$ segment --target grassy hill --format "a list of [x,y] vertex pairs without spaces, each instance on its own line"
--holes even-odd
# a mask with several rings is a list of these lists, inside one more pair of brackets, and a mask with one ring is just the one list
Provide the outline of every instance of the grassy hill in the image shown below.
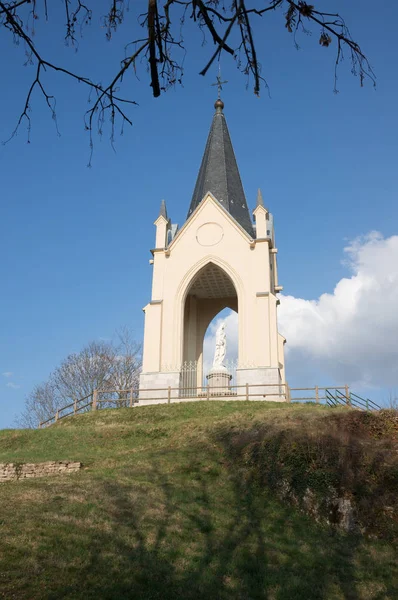
[[[0,462],[38,462],[50,460],[74,460],[83,462],[85,468],[77,474],[0,484],[0,597],[8,599],[232,599],[252,600],[337,599],[398,599],[398,566],[394,515],[398,480],[396,453],[396,415],[389,413],[372,416],[345,409],[257,402],[200,402],[176,405],[100,411],[70,418],[44,430],[9,430],[0,432]],[[332,487],[354,499],[362,510],[369,535],[345,533],[325,523],[321,501]],[[302,512],[302,500],[310,487],[320,500],[319,522]],[[280,481],[289,487],[290,493],[282,503]]]

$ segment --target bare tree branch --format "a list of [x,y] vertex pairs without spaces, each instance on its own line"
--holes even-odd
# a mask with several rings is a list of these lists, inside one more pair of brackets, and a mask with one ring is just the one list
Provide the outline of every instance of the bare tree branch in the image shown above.
[[[119,104],[124,103],[137,105],[134,101],[122,98],[115,94],[116,85],[132,63],[148,43],[143,44],[130,58],[125,60],[123,65],[110,84],[106,87],[96,84],[89,79],[79,75],[43,59],[37,50],[30,36],[23,28],[21,21],[12,8],[8,8],[4,2],[0,2],[0,9],[6,16],[5,27],[11,31],[20,39],[24,41],[30,53],[28,61],[33,57],[37,60],[36,77],[29,88],[24,108],[18,120],[17,125],[10,138],[15,136],[23,120],[26,119],[28,123],[28,141],[30,141],[31,120],[29,116],[31,97],[36,86],[42,93],[51,112],[52,117],[56,123],[55,98],[46,92],[40,78],[42,71],[49,69],[63,73],[78,81],[87,85],[95,91],[96,99],[92,107],[87,111],[85,116],[86,128],[90,133],[90,145],[92,146],[93,119],[97,114],[98,122],[98,131],[103,122],[105,111],[111,110],[112,135],[113,137],[116,111],[128,124],[133,124]],[[73,39],[74,33],[70,26],[68,20],[66,38]],[[79,6],[74,13],[75,17],[83,5],[78,1]],[[69,0],[64,0],[67,5]]]
[[[375,76],[366,56],[352,36],[344,20],[339,14],[318,10],[316,6],[301,0],[232,0],[227,4],[221,0],[148,0],[147,8],[135,24],[130,21],[130,31],[137,27],[141,34],[132,34],[125,46],[128,53],[122,60],[108,84],[97,83],[89,76],[76,73],[42,55],[35,42],[35,24],[41,15],[49,21],[47,0],[0,0],[0,27],[9,32],[16,44],[23,43],[26,51],[26,64],[36,65],[35,75],[27,92],[23,108],[10,139],[15,136],[22,123],[26,122],[30,142],[32,97],[36,90],[42,95],[57,128],[55,97],[46,90],[43,74],[53,72],[60,73],[86,86],[90,91],[91,107],[85,112],[85,126],[89,134],[92,149],[94,131],[101,135],[108,114],[111,128],[110,138],[113,143],[116,121],[133,124],[127,110],[129,105],[136,105],[134,100],[121,94],[120,87],[128,71],[136,76],[138,63],[147,66],[153,96],[158,97],[170,87],[182,82],[184,60],[186,51],[184,37],[188,19],[202,31],[204,42],[209,38],[214,47],[200,74],[205,75],[215,60],[224,53],[234,59],[239,70],[253,81],[253,92],[258,95],[266,82],[262,74],[257,48],[263,18],[271,12],[280,10],[287,30],[294,34],[294,44],[298,44],[296,37],[300,32],[309,33],[308,26],[319,30],[319,45],[326,48],[336,41],[336,54],[334,76],[334,88],[337,92],[337,73],[346,49],[349,53],[352,74],[359,76],[361,87],[367,79],[375,85]],[[82,36],[84,27],[92,21],[96,5],[93,0],[62,0],[64,15],[64,38],[67,45],[78,47],[78,33]],[[129,18],[129,0],[109,0],[109,10],[100,17],[107,41],[111,41],[119,26]]]

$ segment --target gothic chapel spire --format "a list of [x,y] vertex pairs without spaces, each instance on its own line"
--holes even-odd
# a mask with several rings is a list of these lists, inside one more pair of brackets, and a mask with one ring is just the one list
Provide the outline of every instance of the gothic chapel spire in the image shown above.
[[[251,398],[258,400],[285,400],[284,337],[278,332],[277,313],[277,293],[281,291],[277,273],[277,250],[274,245],[273,221],[259,192],[253,215],[255,219],[255,235],[224,114],[222,99],[218,98],[187,218],[187,224],[177,231],[177,225],[172,223],[162,202],[159,215],[154,224],[156,228],[155,241],[150,262],[153,268],[151,297],[144,309],[145,321],[142,370],[140,374],[139,405],[200,399],[206,376],[208,397],[235,400],[228,385],[232,376],[222,362],[215,360],[214,368],[207,374],[204,370],[203,352],[205,335],[210,322],[222,309],[229,308],[238,312],[238,364],[235,383],[242,390],[252,386]],[[223,83],[219,74],[217,81],[219,95]]]
[[240,176],[223,109],[225,105],[219,97],[215,104],[216,111],[214,115],[198,176],[187,216],[188,219],[209,191],[216,199],[246,231],[249,235],[253,236],[253,228]]

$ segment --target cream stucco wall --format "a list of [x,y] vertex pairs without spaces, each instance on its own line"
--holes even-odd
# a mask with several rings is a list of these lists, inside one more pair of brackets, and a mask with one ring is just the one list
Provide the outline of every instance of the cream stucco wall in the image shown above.
[[254,213],[257,224],[257,239],[252,240],[248,235],[209,193],[178,233],[170,245],[166,248],[167,221],[162,217],[157,218],[156,248],[153,252],[153,277],[151,302],[145,307],[145,324],[142,383],[156,380],[156,373],[177,371],[184,359],[201,361],[201,349],[206,328],[214,316],[226,305],[223,299],[189,298],[190,307],[186,308],[186,299],[192,282],[201,269],[211,262],[224,271],[233,282],[236,292],[236,298],[228,301],[239,312],[239,366],[243,369],[262,369],[261,374],[267,372],[266,379],[276,383],[284,377],[283,343],[277,329],[276,264],[276,250],[272,248],[272,242],[266,234],[267,224],[267,210],[259,206]]

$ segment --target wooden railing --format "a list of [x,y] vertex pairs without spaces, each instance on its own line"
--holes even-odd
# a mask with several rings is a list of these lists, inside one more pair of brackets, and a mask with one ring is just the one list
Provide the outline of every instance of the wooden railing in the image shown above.
[[350,404],[350,396],[349,385],[343,386],[332,386],[324,387],[316,386],[312,388],[291,388],[290,391],[293,392],[314,392],[313,395],[296,396],[291,398],[292,401],[314,401],[317,403],[324,401],[327,403],[328,397],[328,392],[340,392],[340,390],[343,390],[343,394],[347,401],[347,404]]
[[251,398],[262,399],[266,399],[272,397],[273,400],[289,401],[289,386],[285,384],[272,383],[274,384],[258,384],[230,385],[227,387],[216,388],[208,386],[188,387],[190,386],[177,387],[141,389],[137,391],[137,402],[141,404],[154,401],[167,401],[168,403],[175,402],[198,400],[207,400],[214,399],[221,400],[227,398],[250,400]]
[[90,394],[63,407],[58,409],[54,415],[45,421],[39,422],[39,428],[48,426],[62,419],[86,411],[114,407],[133,407],[137,405],[144,405],[152,403],[172,403],[184,401],[235,399],[240,400],[261,400],[291,402],[306,402],[323,403],[332,407],[344,405],[364,410],[377,410],[381,408],[369,399],[365,399],[351,392],[348,385],[323,387],[317,386],[310,388],[292,388],[286,383],[284,384],[256,384],[234,385],[226,389],[222,387],[218,393],[208,386],[184,388],[184,395],[181,395],[181,388],[172,388],[174,387],[146,389],[132,388],[125,390],[114,390],[110,389],[102,390],[96,389]]
[[[39,423],[39,428],[42,427],[47,426],[67,416],[70,416],[78,413],[85,409],[92,407],[92,401],[93,393],[88,394],[88,395],[60,408],[56,411],[55,415],[46,420]],[[69,409],[72,408],[74,409],[66,413],[64,412]],[[89,398],[89,402],[86,402]]]

